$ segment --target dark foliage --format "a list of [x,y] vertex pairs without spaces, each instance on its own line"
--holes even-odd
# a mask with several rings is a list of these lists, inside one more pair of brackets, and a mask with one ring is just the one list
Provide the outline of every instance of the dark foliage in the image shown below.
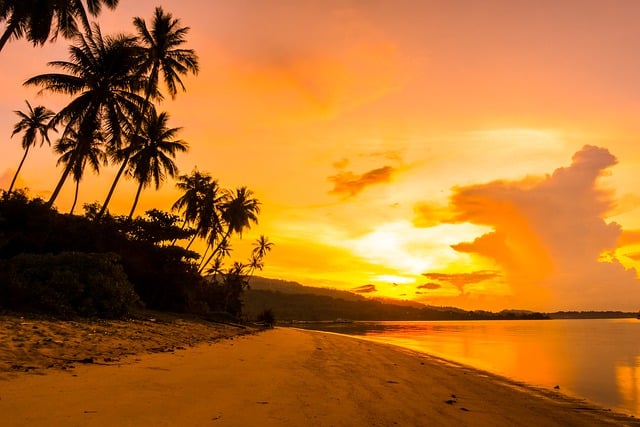
[[259,322],[263,324],[268,327],[273,327],[275,323],[275,316],[273,310],[270,308],[268,308],[259,313],[256,319],[258,323]]
[[0,261],[0,307],[17,311],[45,313],[63,317],[71,317],[75,316],[115,318],[125,316],[138,299],[132,285],[128,280],[117,255],[110,253],[97,254],[70,252],[65,252],[58,254],[21,254],[9,259]]
[[296,320],[317,321],[334,320],[339,318],[355,320],[481,320],[542,319],[547,317],[540,313],[507,311],[495,313],[486,311],[468,311],[451,307],[436,307],[426,306],[422,308],[386,303],[370,299],[356,300],[348,300],[322,295],[284,293],[275,291],[250,289],[245,292],[244,299],[245,306],[244,313],[252,319],[269,307],[277,311],[280,320]]
[[[209,287],[198,273],[192,262],[199,255],[178,246],[169,246],[166,242],[187,236],[192,232],[177,227],[173,215],[154,210],[145,217],[129,221],[125,218],[108,216],[99,221],[84,217],[60,214],[49,208],[39,199],[29,200],[23,193],[17,192],[0,199],[0,259],[9,260],[21,254],[41,255],[68,252],[98,253],[102,254],[109,253],[116,254],[126,276],[147,308],[151,309],[181,311],[210,308],[221,309],[222,304],[213,300],[215,293],[203,291]],[[10,264],[4,263],[4,270],[10,268]],[[14,267],[13,274],[20,274]],[[206,295],[204,302],[198,300]]]

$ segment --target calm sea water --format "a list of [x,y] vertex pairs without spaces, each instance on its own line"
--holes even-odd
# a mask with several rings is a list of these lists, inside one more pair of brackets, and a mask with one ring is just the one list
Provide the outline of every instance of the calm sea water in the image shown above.
[[588,399],[602,406],[640,416],[640,319],[591,319],[589,320],[488,321],[392,322],[364,322],[306,325],[312,328],[359,336],[424,352],[505,376],[528,384],[550,388],[558,385],[564,393]]

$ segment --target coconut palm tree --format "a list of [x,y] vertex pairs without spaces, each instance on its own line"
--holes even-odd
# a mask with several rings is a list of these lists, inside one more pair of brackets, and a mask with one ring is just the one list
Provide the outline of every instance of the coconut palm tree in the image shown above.
[[[64,122],[66,125],[63,138],[70,129],[82,129],[84,135],[93,135],[87,127],[96,126],[103,131],[103,137],[113,152],[122,147],[123,135],[132,129],[132,121],[137,120],[142,99],[138,92],[146,86],[146,81],[138,72],[140,61],[139,51],[134,38],[123,35],[103,37],[98,26],[94,25],[93,30],[87,34],[78,36],[74,45],[69,48],[70,57],[69,61],[52,61],[49,65],[67,72],[43,74],[28,79],[23,85],[42,87],[41,92],[45,91],[75,96],[70,103],[61,109],[52,120],[53,125]],[[48,203],[50,207],[58,196],[60,185],[52,195]]]
[[[153,98],[159,98],[159,79],[161,74],[171,97],[174,98],[177,93],[177,85],[184,91],[185,87],[180,77],[190,72],[197,75],[199,69],[197,56],[193,50],[178,48],[185,43],[189,27],[181,27],[179,19],[174,19],[170,13],[165,13],[161,7],[156,7],[150,30],[144,19],[138,17],[134,18],[134,25],[138,32],[137,40],[140,48],[142,61],[139,69],[146,77],[146,85],[144,89],[144,101],[142,105],[143,115],[150,108],[149,100]],[[116,187],[123,173],[126,169],[129,158],[125,156],[121,161],[121,165],[110,188],[100,213],[101,216],[107,208]],[[135,129],[135,133],[141,128],[141,118]]]
[[186,152],[189,146],[185,141],[174,139],[180,128],[169,128],[167,125],[169,117],[166,111],[158,114],[153,107],[149,112],[142,126],[141,132],[133,137],[134,141],[130,146],[130,153],[129,172],[139,183],[133,205],[128,218],[131,219],[135,211],[142,189],[148,186],[153,182],[157,190],[167,176],[176,177],[178,170],[173,160],[178,152]]
[[22,140],[22,147],[24,150],[24,154],[8,189],[7,195],[11,193],[19,173],[26,159],[30,148],[38,142],[39,136],[41,146],[46,142],[50,145],[51,143],[48,136],[48,131],[52,129],[51,120],[55,113],[43,106],[37,106],[33,109],[27,100],[26,102],[28,109],[27,113],[20,111],[14,111],[21,119],[14,127],[11,137],[20,132],[24,132]]
[[222,229],[221,208],[226,202],[229,196],[228,192],[220,187],[217,180],[213,180],[208,174],[202,174],[195,170],[190,176],[181,176],[181,182],[177,185],[186,193],[173,204],[173,209],[184,209],[183,217],[186,223],[190,223],[194,225],[196,231],[186,248],[188,250],[197,238],[206,239],[208,243],[207,248],[207,252],[209,249],[209,237],[213,235],[220,235]]
[[252,277],[256,270],[262,270],[264,266],[263,260],[267,253],[271,251],[273,246],[273,243],[269,241],[267,237],[262,234],[254,243],[254,248],[253,248],[249,264],[248,280]]
[[201,173],[196,169],[189,175],[179,175],[176,187],[183,192],[182,196],[172,205],[172,210],[182,212],[184,226],[194,223],[197,219],[199,215],[199,210],[201,203],[202,196],[206,191],[206,187],[211,184],[212,180],[211,176],[205,173]]
[[[235,233],[242,237],[243,230],[251,228],[251,223],[257,223],[260,210],[260,203],[257,199],[253,197],[253,192],[246,187],[238,187],[235,191],[223,205],[221,211],[221,217],[226,227],[226,231],[218,241],[217,246],[201,266],[198,272],[202,272],[205,268],[217,254],[220,248],[227,243],[232,233]],[[214,235],[210,234],[210,240]]]
[[43,45],[49,38],[53,40],[60,34],[66,38],[73,38],[78,32],[78,26],[76,19],[80,20],[85,29],[89,29],[89,18],[87,12],[94,17],[98,16],[104,6],[114,10],[119,0],[86,0],[86,8],[82,0],[59,0],[53,1],[31,0],[0,0],[0,22],[5,22],[5,28],[0,38],[0,52],[11,38],[18,39],[24,37],[35,45]]
[[254,242],[254,249],[252,250],[252,254],[255,258],[262,259],[266,256],[266,254],[272,250],[273,244],[266,236],[262,235]]
[[[71,174],[76,184],[73,204],[70,210],[70,214],[73,214],[77,202],[79,190],[79,185],[84,173],[86,167],[88,164],[95,173],[99,173],[100,166],[107,164],[107,157],[104,148],[104,139],[98,125],[88,127],[80,132],[73,129],[68,129],[65,135],[58,140],[54,147],[54,151],[60,155],[57,164],[65,164]],[[82,134],[83,131],[91,133],[88,135]]]

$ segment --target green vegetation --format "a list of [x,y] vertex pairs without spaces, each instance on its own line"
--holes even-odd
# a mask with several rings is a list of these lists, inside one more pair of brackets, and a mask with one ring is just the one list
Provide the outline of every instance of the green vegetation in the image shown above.
[[[207,174],[195,170],[189,175],[179,175],[175,154],[188,151],[188,143],[177,138],[180,128],[169,126],[169,113],[158,111],[154,103],[163,99],[163,89],[173,100],[180,89],[186,90],[181,77],[198,73],[198,57],[194,51],[184,47],[189,29],[160,7],[155,8],[150,24],[138,16],[132,20],[136,34],[103,35],[97,23],[90,25],[88,15],[97,16],[102,6],[116,8],[118,0],[37,2],[0,0],[0,21],[5,27],[0,40],[0,51],[9,39],[23,37],[37,45],[60,34],[73,41],[69,48],[69,58],[48,63],[57,71],[31,77],[23,84],[40,88],[42,93],[69,96],[68,103],[55,113],[43,106],[32,107],[27,101],[28,112],[16,111],[20,119],[11,136],[21,133],[24,154],[9,189],[0,196],[0,309],[43,312],[63,316],[93,316],[116,317],[125,315],[132,306],[141,305],[151,309],[208,313],[219,312],[238,318],[242,311],[242,295],[254,271],[262,269],[264,258],[273,246],[265,236],[259,237],[247,262],[230,261],[232,241],[258,222],[260,203],[248,188],[224,189]],[[24,191],[13,188],[31,147],[49,141],[49,131],[61,132],[54,146],[62,173],[48,201],[28,198]],[[88,166],[96,173],[108,165],[118,169],[103,204],[85,205],[85,215],[73,215],[77,203],[80,184]],[[157,191],[167,178],[176,178],[183,195],[173,204],[174,213],[152,208],[142,216],[133,217],[143,189],[153,185]],[[112,216],[107,209],[122,176],[136,180],[138,188],[128,216]],[[54,204],[70,175],[75,183],[75,196],[69,215],[59,214]],[[204,242],[206,249],[202,256],[189,249],[198,238]],[[189,241],[185,248],[178,244]]]

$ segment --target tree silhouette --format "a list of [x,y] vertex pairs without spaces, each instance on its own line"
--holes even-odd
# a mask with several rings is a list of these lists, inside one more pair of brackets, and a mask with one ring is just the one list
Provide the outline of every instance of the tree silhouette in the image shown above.
[[[58,140],[54,147],[54,151],[60,155],[57,164],[65,164],[67,169],[72,173],[73,179],[76,183],[73,203],[69,214],[73,214],[78,199],[79,185],[84,173],[87,163],[95,173],[99,173],[100,166],[107,164],[107,157],[103,147],[104,143],[104,139],[98,126],[88,126],[80,132],[70,128],[63,137]],[[82,131],[91,133],[88,135],[82,134]]]
[[80,19],[85,29],[89,29],[89,21],[87,10],[93,16],[98,16],[103,5],[114,10],[119,0],[86,0],[86,8],[81,0],[59,0],[53,1],[31,0],[1,0],[0,5],[0,22],[5,22],[5,29],[0,38],[0,52],[11,38],[18,39],[24,37],[35,45],[43,45],[50,36],[53,41],[60,33],[66,38],[73,38],[78,32],[78,26],[75,19]]
[[[194,170],[191,175],[186,175],[180,176],[177,185],[184,193],[174,204],[172,208],[179,211],[183,211],[184,224],[193,224],[196,231],[186,248],[187,249],[192,245],[196,238],[208,239],[212,233],[219,235],[222,229],[221,220],[221,206],[227,201],[229,194],[219,186],[217,180],[213,180],[210,175]],[[209,249],[209,243],[206,248]]]
[[24,133],[21,143],[24,150],[24,154],[8,189],[7,195],[11,193],[19,173],[26,159],[30,148],[36,144],[39,136],[40,138],[40,147],[46,142],[51,145],[48,135],[48,131],[52,129],[51,120],[55,113],[43,106],[37,106],[33,109],[27,100],[26,102],[28,109],[27,113],[20,111],[14,111],[21,119],[14,127],[11,137],[23,131]]
[[[141,50],[141,62],[139,72],[146,76],[146,83],[144,89],[144,101],[142,105],[142,116],[135,129],[134,134],[143,126],[141,121],[149,107],[149,99],[161,97],[158,90],[159,84],[159,76],[161,73],[166,86],[172,98],[177,94],[177,85],[185,91],[185,87],[179,76],[191,72],[197,75],[198,69],[198,60],[194,50],[177,48],[187,41],[185,37],[190,27],[180,27],[180,21],[173,18],[171,14],[164,12],[161,7],[157,7],[154,12],[153,21],[149,30],[144,19],[138,17],[134,18],[134,25],[138,32],[137,43]],[[129,157],[125,155],[121,160],[121,165],[111,186],[99,215],[101,216],[107,208],[113,194],[122,174],[126,170]]]
[[[137,118],[142,99],[137,93],[145,86],[145,81],[138,72],[140,61],[134,38],[123,35],[103,37],[98,26],[94,25],[93,30],[85,35],[79,35],[75,44],[69,47],[70,61],[49,61],[49,65],[67,72],[67,74],[59,73],[42,74],[29,79],[23,84],[43,87],[41,91],[66,94],[75,96],[70,103],[59,111],[52,120],[53,124],[66,123],[63,138],[72,129],[77,129],[80,134],[86,137],[93,135],[92,126],[102,129],[104,138],[111,151],[116,151],[122,146],[123,136],[127,130],[132,128],[131,122]],[[62,179],[47,203],[50,207],[57,197],[64,181]]]
[[169,128],[167,124],[169,115],[165,112],[158,114],[153,107],[149,112],[142,126],[141,132],[133,137],[130,153],[129,172],[139,183],[133,205],[128,218],[131,219],[135,211],[142,189],[148,186],[153,182],[157,190],[167,176],[176,177],[178,170],[173,160],[177,152],[187,152],[188,146],[186,142],[174,139],[180,128]]
[[172,210],[182,212],[185,226],[195,222],[199,216],[199,212],[203,195],[206,191],[206,187],[211,184],[212,179],[209,174],[201,173],[196,169],[189,175],[179,175],[176,187],[183,192],[182,196],[172,205]]
[[210,242],[217,240],[218,244],[206,260],[200,267],[199,271],[202,272],[211,261],[215,257],[222,246],[227,244],[228,240],[232,233],[236,233],[241,237],[244,230],[250,228],[252,222],[257,224],[258,220],[257,216],[260,211],[260,203],[257,199],[253,197],[253,192],[246,187],[238,187],[235,191],[223,205],[221,209],[221,218],[226,226],[226,231],[220,239],[214,234],[210,233],[209,238]]

